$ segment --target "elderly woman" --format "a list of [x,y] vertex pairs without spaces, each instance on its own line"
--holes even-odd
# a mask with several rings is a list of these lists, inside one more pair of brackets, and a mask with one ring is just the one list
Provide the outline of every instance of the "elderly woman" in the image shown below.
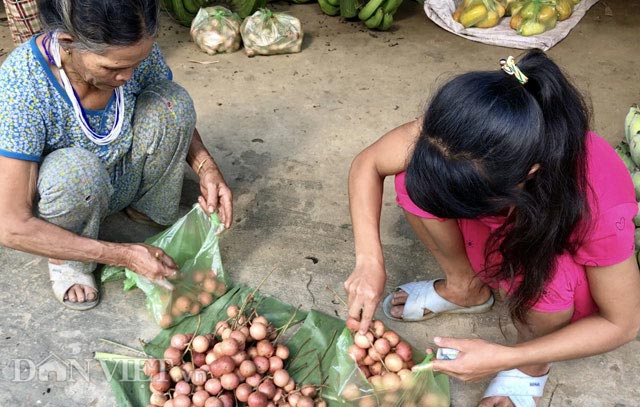
[[162,250],[142,243],[124,244],[97,240],[100,223],[107,215],[124,210],[134,221],[166,225],[177,219],[185,160],[198,175],[201,194],[198,202],[207,213],[218,211],[225,226],[230,227],[232,216],[232,194],[195,128],[196,118],[192,100],[183,88],[171,81],[172,75],[155,40],[158,24],[158,0],[39,0],[39,7],[45,32],[14,50],[0,68],[0,94],[4,97],[0,109],[0,245],[47,257],[52,288],[57,299],[70,309],[85,310],[97,306],[99,294],[92,274],[97,263],[122,266],[153,279],[161,279],[176,273],[177,265]]

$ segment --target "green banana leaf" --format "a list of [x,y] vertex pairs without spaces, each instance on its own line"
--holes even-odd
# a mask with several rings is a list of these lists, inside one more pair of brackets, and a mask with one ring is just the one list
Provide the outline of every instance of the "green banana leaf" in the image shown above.
[[327,379],[336,351],[336,342],[340,333],[345,327],[345,321],[314,310],[310,310],[303,324],[287,343],[289,349],[292,356],[289,360],[287,369],[297,383],[320,385],[324,384]]
[[97,352],[94,357],[100,364],[111,387],[118,407],[144,407],[148,405],[151,394],[149,387],[150,379],[144,374],[143,369],[144,363],[146,359],[136,358],[120,355]]

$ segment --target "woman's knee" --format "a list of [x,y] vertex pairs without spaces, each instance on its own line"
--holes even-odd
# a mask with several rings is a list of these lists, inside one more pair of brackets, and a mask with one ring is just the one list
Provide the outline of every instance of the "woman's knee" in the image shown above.
[[80,148],[63,148],[55,151],[46,156],[40,167],[37,187],[39,199],[37,206],[38,216],[45,218],[53,218],[66,214],[75,213],[80,216],[84,213],[88,213],[96,210],[101,211],[107,208],[112,189],[107,171],[103,163],[90,151]]
[[137,97],[136,112],[136,116],[149,114],[153,117],[171,119],[175,120],[180,127],[187,128],[194,128],[196,121],[196,115],[193,101],[188,92],[181,85],[169,80],[162,80],[151,84],[142,90],[141,94]]

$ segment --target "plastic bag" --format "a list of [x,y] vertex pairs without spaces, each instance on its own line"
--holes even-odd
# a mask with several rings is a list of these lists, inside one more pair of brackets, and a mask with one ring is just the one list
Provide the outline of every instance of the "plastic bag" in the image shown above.
[[302,43],[303,35],[300,21],[296,18],[288,14],[278,12],[274,13],[267,9],[260,9],[244,20],[241,26],[241,33],[246,54],[251,57],[257,54],[264,55],[268,55],[300,52]]
[[194,42],[206,53],[212,55],[218,53],[225,53],[237,51],[241,45],[240,27],[242,20],[237,14],[222,6],[215,6],[211,7],[201,8],[192,22],[191,27],[191,36]]
[[[159,286],[156,282],[125,268],[125,291],[138,286],[147,296],[147,307],[160,327],[167,328],[176,324],[189,315],[197,315],[203,309],[226,292],[227,281],[223,268],[219,248],[219,234],[225,229],[215,213],[209,218],[197,204],[188,213],[164,231],[147,239],[146,243],[163,249],[179,266],[179,272],[176,278],[169,280],[174,287],[172,290]],[[109,267],[104,270],[108,274],[112,274],[123,268]]]
[[481,28],[489,28],[497,25],[505,14],[506,10],[505,6],[499,0],[465,0],[455,11],[453,14],[454,21],[458,22],[466,28],[472,27]]
[[556,0],[552,1],[538,0],[527,0],[525,1],[516,1],[509,3],[509,11],[511,15],[510,23],[510,27],[517,31],[518,34],[525,36],[538,35],[554,28],[558,21],[562,21],[568,19],[573,12],[574,4],[571,0]]
[[411,404],[428,407],[442,407],[449,406],[450,402],[449,384],[447,375],[433,372],[429,367],[433,355],[428,355],[418,352],[413,353],[414,359],[423,360],[411,370],[404,368],[396,373],[389,372],[384,365],[382,375],[376,375],[378,379],[368,378],[349,354],[349,349],[354,343],[354,337],[346,327],[336,342],[336,352],[329,375],[327,385],[331,392],[339,395],[337,400],[341,405],[364,407],[382,406],[389,407],[395,406],[399,407]]

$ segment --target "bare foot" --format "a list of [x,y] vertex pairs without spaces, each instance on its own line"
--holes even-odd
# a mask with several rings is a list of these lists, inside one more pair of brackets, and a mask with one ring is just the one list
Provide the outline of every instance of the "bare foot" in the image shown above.
[[[69,288],[65,294],[64,299],[71,302],[78,302],[78,303],[95,301],[97,298],[97,291],[91,287],[79,284],[75,284]],[[53,264],[61,264],[64,262],[56,259],[49,259],[49,262]]]
[[[434,284],[434,288],[440,296],[449,301],[460,306],[466,307],[484,304],[490,298],[491,294],[489,287],[483,284],[479,289],[471,288],[460,290],[447,285],[447,280],[439,280]],[[405,291],[398,289],[394,294],[391,301],[392,306],[389,313],[396,318],[402,318],[403,311],[408,295]],[[424,309],[424,315],[428,315],[431,311]]]

